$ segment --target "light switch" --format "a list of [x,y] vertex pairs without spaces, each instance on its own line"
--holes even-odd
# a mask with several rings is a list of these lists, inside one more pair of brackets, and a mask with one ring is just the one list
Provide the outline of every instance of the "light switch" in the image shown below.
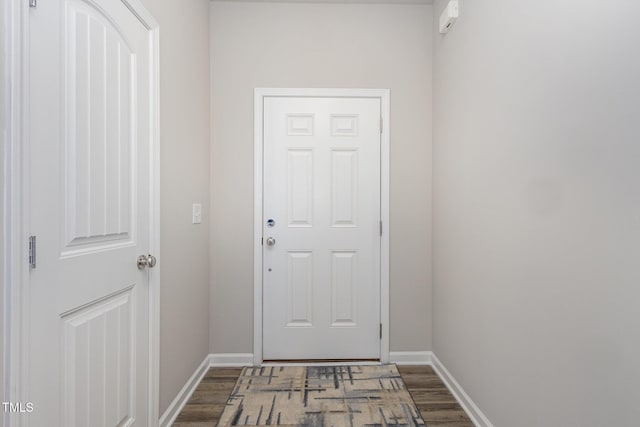
[[202,221],[202,205],[200,204],[193,204],[192,207],[192,223],[195,224],[200,224]]

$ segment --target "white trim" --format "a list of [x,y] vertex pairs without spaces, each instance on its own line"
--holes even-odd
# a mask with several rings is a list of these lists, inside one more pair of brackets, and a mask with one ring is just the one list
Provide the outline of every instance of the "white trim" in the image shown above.
[[262,221],[263,199],[263,145],[262,141],[263,131],[263,112],[265,91],[256,88],[254,96],[254,231],[254,299],[253,303],[254,321],[253,332],[254,337],[253,344],[253,364],[257,366],[261,364],[262,360],[262,321],[263,317],[262,302],[262,283],[263,279],[262,274],[263,255],[262,246]]
[[[5,163],[3,168],[5,192],[3,203],[4,251],[4,260],[5,274],[3,278],[4,308],[3,379],[3,401],[22,402],[28,401],[26,361],[27,360],[28,326],[22,319],[28,318],[28,306],[23,284],[28,274],[28,268],[23,258],[28,226],[28,218],[23,213],[28,211],[28,198],[24,189],[28,187],[29,168],[24,156],[29,152],[28,128],[26,119],[28,110],[28,87],[26,79],[28,72],[28,61],[29,7],[27,2],[16,0],[9,0],[3,3],[5,8],[6,39],[3,54],[5,65],[5,104]],[[2,413],[3,424],[18,427],[26,424],[25,418],[15,413]]]
[[160,354],[160,297],[162,264],[161,247],[161,209],[160,200],[161,196],[160,185],[160,92],[160,31],[158,23],[139,0],[121,0],[132,11],[149,31],[149,39],[151,56],[150,61],[152,74],[149,83],[151,97],[150,102],[150,153],[149,181],[150,185],[149,194],[150,221],[149,226],[149,251],[157,258],[157,264],[149,273],[149,347],[148,388],[149,397],[148,418],[149,427],[159,425]]
[[391,123],[390,108],[390,90],[383,90],[380,96],[381,102],[382,127],[381,144],[381,173],[380,177],[381,201],[381,220],[383,225],[382,230],[380,258],[381,256],[380,277],[381,284],[380,315],[380,321],[382,325],[381,350],[380,354],[382,363],[388,363],[390,356],[390,334],[389,330],[390,320],[390,245],[390,216],[389,212],[390,206],[390,127]]
[[161,212],[160,205],[160,83],[160,46],[159,42],[160,36],[159,24],[140,0],[121,0],[125,5],[149,31],[151,76],[149,80],[150,98],[150,111],[151,115],[149,133],[150,137],[149,182],[149,204],[150,210],[149,233],[149,252],[155,256],[158,262],[155,268],[149,271],[149,346],[148,389],[149,397],[148,418],[149,426],[159,425],[160,351],[160,314],[161,262],[160,221]]
[[429,351],[402,351],[400,352],[390,352],[390,356],[389,363],[393,363],[399,365],[431,365],[433,352]]
[[253,366],[254,357],[253,353],[218,353],[214,354],[210,354],[210,367],[238,367]]
[[[6,23],[6,49],[2,54],[6,67],[5,85],[6,127],[5,162],[3,166],[5,193],[2,208],[5,246],[3,288],[6,303],[3,309],[4,337],[2,363],[4,382],[2,393],[3,401],[28,402],[27,365],[24,361],[28,359],[28,322],[29,318],[27,289],[28,269],[23,256],[29,228],[28,217],[29,208],[27,191],[30,173],[27,155],[29,142],[28,113],[29,85],[27,80],[29,64],[28,60],[29,8],[28,2],[20,0],[9,0],[4,2]],[[150,251],[160,258],[160,196],[159,107],[159,25],[139,0],[121,0],[149,31],[150,59],[152,76],[149,80],[151,97],[150,140],[151,161],[150,168]],[[160,270],[158,266],[150,277],[149,310],[149,426],[158,425],[159,387],[159,338]],[[2,418],[3,424],[16,427],[26,425],[26,418],[14,413],[3,413]]]
[[256,88],[254,95],[254,244],[254,319],[253,364],[257,366],[262,363],[262,332],[263,324],[262,295],[262,250],[263,168],[263,110],[265,97],[342,97],[365,98],[379,98],[381,102],[381,113],[383,121],[383,131],[381,137],[381,219],[383,223],[383,232],[381,237],[380,314],[380,320],[383,326],[380,344],[380,358],[382,363],[387,363],[389,359],[389,234],[390,227],[389,214],[390,107],[390,91],[386,89],[345,89],[317,88]]
[[467,414],[476,427],[493,427],[493,425],[471,398],[464,390],[449,371],[445,367],[436,356],[433,352],[431,356],[432,359],[431,364],[434,369],[443,382],[447,387]]
[[160,418],[159,421],[159,426],[163,427],[167,427],[172,425],[200,383],[208,371],[211,365],[210,360],[211,355],[207,355],[193,373]]
[[158,23],[145,6],[142,1],[138,0],[121,0],[124,4],[138,19],[148,30],[154,30],[151,32],[155,32],[160,28]]
[[255,94],[261,97],[319,97],[342,98],[384,98],[389,96],[389,89],[371,89],[349,88],[255,88]]

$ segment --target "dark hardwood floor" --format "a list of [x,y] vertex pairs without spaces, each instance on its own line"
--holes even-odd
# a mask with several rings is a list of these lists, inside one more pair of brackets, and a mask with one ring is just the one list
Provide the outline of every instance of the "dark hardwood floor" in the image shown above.
[[[427,426],[448,427],[473,427],[473,424],[437,375],[430,366],[397,366]],[[223,410],[228,397],[231,392],[242,369],[238,368],[212,368],[208,372],[174,423],[174,427],[196,427],[215,426]]]
[[475,427],[462,408],[435,372],[431,366],[398,366],[398,369],[407,387],[427,426],[450,427]]

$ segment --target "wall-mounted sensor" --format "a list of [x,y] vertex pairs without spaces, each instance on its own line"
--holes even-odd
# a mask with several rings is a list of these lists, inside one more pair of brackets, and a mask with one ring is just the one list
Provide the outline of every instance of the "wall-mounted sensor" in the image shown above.
[[453,25],[458,17],[459,12],[458,9],[458,0],[450,0],[444,10],[440,16],[439,21],[439,33],[443,34],[447,33]]

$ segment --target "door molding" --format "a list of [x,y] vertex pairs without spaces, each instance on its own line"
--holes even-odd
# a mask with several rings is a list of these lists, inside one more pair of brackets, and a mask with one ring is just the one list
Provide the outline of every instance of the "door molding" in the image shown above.
[[263,363],[263,273],[262,241],[263,195],[263,149],[264,125],[263,121],[265,97],[316,97],[347,98],[375,98],[380,99],[383,124],[381,138],[381,162],[380,166],[381,192],[381,218],[383,225],[381,240],[380,309],[380,320],[382,324],[382,337],[380,341],[380,357],[382,363],[387,363],[389,359],[389,196],[390,112],[390,91],[386,89],[349,89],[309,88],[256,88],[254,92],[254,247],[254,326],[253,361],[255,366]]
[[[29,272],[25,257],[30,226],[28,218],[29,206],[29,104],[29,48],[30,11],[29,2],[21,0],[8,0],[4,2],[5,24],[5,48],[2,53],[6,71],[4,86],[5,121],[4,162],[2,169],[4,176],[4,199],[2,203],[2,220],[4,247],[2,289],[4,295],[2,365],[4,383],[0,392],[3,401],[28,403],[28,365],[24,361],[29,360],[28,331],[29,312],[28,308]],[[159,67],[159,25],[140,0],[120,0],[137,18],[149,32],[151,73],[149,77],[150,99],[150,187],[149,191],[150,217],[148,222],[150,234],[150,251],[160,259],[160,210]],[[159,421],[159,361],[160,263],[149,276],[149,403],[148,414],[149,426],[157,426]],[[0,417],[3,425],[15,427],[28,425],[28,418],[15,413],[3,412]],[[84,0],[94,4],[94,0]]]

